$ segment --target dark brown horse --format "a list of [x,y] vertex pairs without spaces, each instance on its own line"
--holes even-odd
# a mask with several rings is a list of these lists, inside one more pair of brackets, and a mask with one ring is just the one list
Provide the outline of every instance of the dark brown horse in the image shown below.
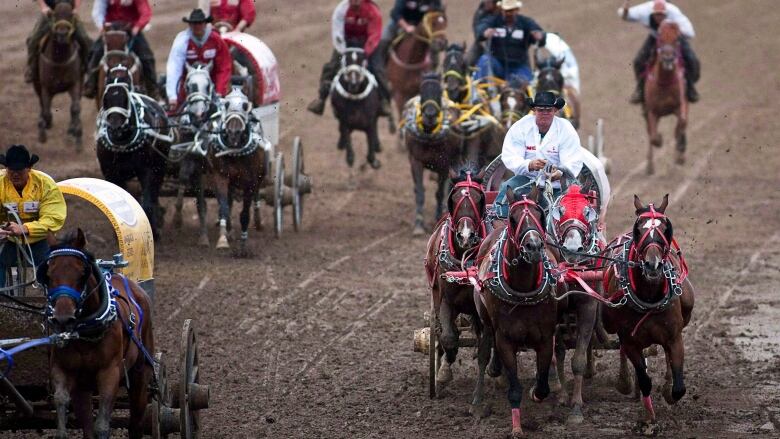
[[403,34],[396,38],[395,42],[389,50],[389,57],[386,68],[387,77],[392,86],[392,95],[400,117],[406,102],[419,93],[423,72],[436,66],[431,62],[437,53],[445,49],[446,45],[446,32],[447,20],[443,11],[432,11],[425,14],[422,20],[413,33],[409,34]]
[[[490,357],[490,347],[495,345],[495,351],[509,383],[508,398],[511,408],[512,436],[522,436],[520,408],[523,388],[518,378],[516,355],[520,348],[533,349],[536,353],[536,384],[529,393],[533,400],[539,402],[547,397],[550,392],[548,378],[553,355],[558,303],[554,300],[556,285],[551,269],[556,263],[554,256],[545,249],[546,240],[544,211],[537,203],[540,193],[535,186],[529,195],[515,195],[513,191],[507,191],[507,200],[510,204],[509,219],[507,223],[491,232],[481,245],[477,259],[479,263],[477,280],[481,290],[474,300],[485,329],[478,350],[478,378],[473,401],[474,409],[479,410],[482,403],[484,376]],[[491,376],[498,376],[500,368],[499,363],[494,361],[490,371]]]
[[101,171],[105,179],[124,188],[129,180],[137,178],[142,188],[141,205],[150,221],[155,240],[158,240],[163,219],[162,210],[159,204],[159,193],[166,171],[169,148],[174,139],[173,132],[165,112],[157,102],[148,97],[132,91],[131,71],[120,64],[110,70],[107,77],[96,128],[97,142],[97,156]]
[[499,121],[505,133],[514,123],[529,113],[531,109],[529,104],[528,83],[520,78],[515,76],[504,84],[499,93],[499,98],[500,114]]
[[[97,265],[94,257],[85,250],[86,242],[83,231],[79,230],[58,242],[50,235],[52,249],[47,261],[39,269],[38,280],[46,286],[50,309],[49,326],[54,333],[78,333],[79,337],[51,350],[51,374],[58,424],[56,438],[67,439],[68,405],[72,407],[83,430],[84,437],[106,439],[110,438],[110,420],[120,386],[125,385],[128,390],[130,404],[129,437],[135,439],[143,436],[142,424],[150,393],[149,388],[154,376],[152,358],[148,355],[154,351],[151,302],[145,291],[134,282],[120,275],[113,275],[108,281]],[[93,420],[93,394],[97,394],[98,400],[97,418]]]
[[655,56],[646,75],[644,87],[644,95],[643,114],[646,120],[648,134],[650,142],[647,160],[647,174],[654,174],[653,153],[653,147],[662,147],[663,139],[657,128],[661,117],[674,114],[678,119],[675,130],[676,148],[676,162],[684,165],[687,142],[686,133],[689,105],[686,95],[685,80],[685,73],[679,45],[680,31],[679,27],[674,21],[664,20],[659,27],[658,34],[658,43]]
[[606,268],[604,280],[606,298],[627,304],[617,308],[606,307],[602,309],[604,325],[608,333],[617,333],[621,347],[621,376],[624,382],[618,389],[625,393],[632,391],[625,365],[625,356],[633,364],[646,415],[640,422],[641,427],[654,429],[655,415],[651,398],[652,383],[647,371],[643,350],[654,344],[663,346],[667,365],[666,382],[663,388],[663,396],[668,404],[673,404],[680,400],[686,392],[683,374],[684,352],[682,330],[689,323],[694,304],[694,289],[687,276],[687,267],[674,237],[671,220],[664,214],[669,203],[667,194],[658,208],[651,204],[645,206],[636,195],[634,201],[637,217],[630,234],[620,237],[607,247],[615,249],[613,255],[619,261]]
[[82,128],[80,118],[81,109],[80,104],[83,72],[79,47],[72,37],[75,31],[75,17],[71,4],[67,2],[58,2],[53,10],[51,31],[44,38],[39,55],[38,71],[33,74],[33,86],[39,98],[40,107],[40,114],[38,124],[38,138],[41,143],[47,142],[47,131],[52,125],[52,119],[51,106],[53,97],[61,93],[67,92],[71,99],[70,113],[71,119],[67,134],[72,137],[78,152],[82,147]]
[[339,129],[340,135],[338,143],[338,150],[346,150],[346,162],[351,169],[354,165],[355,155],[351,140],[351,131],[356,130],[365,132],[367,139],[367,164],[374,169],[380,169],[381,163],[375,156],[381,149],[377,126],[377,121],[379,117],[380,97],[376,80],[366,67],[366,59],[363,49],[349,47],[341,57],[341,68],[334,78],[331,94],[331,101],[334,113],[339,121]]
[[[481,337],[482,327],[474,304],[473,287],[469,284],[451,282],[443,275],[450,271],[460,271],[473,264],[477,249],[486,235],[484,219],[486,203],[485,195],[481,182],[481,176],[472,174],[477,169],[465,169],[451,172],[450,176],[453,187],[448,198],[448,214],[439,222],[429,240],[425,260],[426,275],[431,289],[433,309],[432,322],[439,322],[441,326],[440,342],[447,360],[442,362],[437,377],[437,384],[444,385],[452,380],[451,366],[455,361],[458,350],[459,331],[455,322],[459,314],[470,315],[473,330],[477,338]],[[433,331],[438,326],[433,323],[430,325]]]
[[477,90],[472,87],[472,83],[470,77],[469,66],[465,58],[465,42],[463,45],[457,44],[452,44],[447,48],[442,65],[445,92],[448,99],[458,104],[468,103],[474,99],[473,93]]
[[401,134],[408,151],[414,185],[415,201],[415,220],[412,235],[417,236],[425,235],[423,210],[425,195],[425,189],[423,183],[423,172],[426,167],[438,175],[438,187],[436,193],[436,207],[435,220],[438,221],[444,211],[444,195],[448,174],[454,163],[460,162],[461,152],[459,142],[451,135],[444,105],[440,74],[429,73],[424,76],[421,86],[419,98],[408,103],[402,115],[404,124]]
[[262,180],[269,170],[267,152],[265,148],[266,141],[262,136],[261,126],[250,115],[252,105],[249,99],[239,88],[235,88],[231,93],[226,96],[218,119],[217,134],[211,137],[208,154],[209,172],[214,181],[214,187],[219,207],[219,237],[216,245],[217,249],[229,249],[228,233],[231,229],[231,212],[233,193],[238,194],[242,201],[242,209],[240,215],[241,237],[240,246],[234,254],[239,257],[251,256],[247,243],[251,209],[254,200],[258,199],[259,191]]
[[103,58],[100,60],[98,74],[98,89],[96,97],[96,105],[99,110],[101,106],[105,83],[110,71],[116,66],[121,65],[127,68],[130,74],[134,88],[141,90],[144,83],[142,80],[143,71],[140,59],[130,49],[128,45],[130,38],[129,27],[126,23],[117,22],[115,23],[107,23],[105,27],[103,36],[104,46]]
[[560,96],[565,97],[566,102],[566,106],[559,111],[559,116],[564,117],[571,122],[575,129],[578,129],[580,124],[580,106],[579,97],[574,87],[568,86],[561,72],[561,67],[566,59],[556,59],[551,56],[544,59],[539,59],[537,52],[536,65],[538,72],[536,91],[551,91]]

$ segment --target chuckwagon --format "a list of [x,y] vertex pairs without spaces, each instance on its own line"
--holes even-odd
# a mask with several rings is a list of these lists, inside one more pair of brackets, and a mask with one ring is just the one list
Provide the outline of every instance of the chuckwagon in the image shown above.
[[[50,372],[51,353],[55,346],[62,346],[79,337],[78,332],[54,334],[47,323],[48,311],[47,292],[35,281],[36,274],[26,273],[32,280],[15,284],[18,288],[5,288],[0,298],[0,407],[0,430],[54,429],[58,422],[53,399]],[[110,224],[115,236],[116,253],[109,259],[96,261],[102,273],[119,273],[135,281],[154,299],[154,245],[150,224],[141,207],[132,196],[117,186],[103,180],[88,178],[75,178],[57,183],[70,204],[85,203],[95,207]],[[178,378],[169,380],[166,371],[166,361],[161,352],[154,353],[154,381],[149,390],[151,397],[144,418],[144,433],[155,439],[178,432],[182,438],[197,438],[200,430],[199,413],[209,407],[209,386],[200,383],[199,358],[194,322],[188,319],[183,322],[178,363]],[[124,389],[118,397],[111,420],[112,428],[125,428],[128,424],[128,396]],[[30,270],[13,270],[16,279],[24,279],[23,273]],[[72,412],[68,421],[68,428],[77,428]],[[98,404],[93,396],[93,405]]]

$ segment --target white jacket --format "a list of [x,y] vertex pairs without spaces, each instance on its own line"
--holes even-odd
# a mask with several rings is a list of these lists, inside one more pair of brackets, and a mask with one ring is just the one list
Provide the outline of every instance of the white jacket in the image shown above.
[[[688,38],[695,38],[695,32],[691,21],[682,12],[677,6],[667,2],[666,4],[667,18],[675,22],[679,25],[680,29],[682,35]],[[650,21],[652,13],[653,1],[648,1],[629,8],[626,20],[640,23],[650,29]],[[622,18],[624,10],[622,7],[618,9],[618,15]]]
[[345,32],[345,20],[349,5],[349,0],[342,0],[336,7],[332,15],[332,41],[334,49],[340,53],[344,53],[346,49]]
[[550,32],[546,33],[546,42],[544,47],[550,55],[557,59],[564,59],[561,69],[561,73],[564,78],[566,85],[572,86],[579,94],[581,92],[580,85],[579,67],[575,56],[569,45],[557,34]]
[[[507,133],[502,148],[502,160],[507,169],[517,175],[524,175],[534,180],[538,175],[539,171],[529,171],[528,166],[532,159],[543,159],[560,169],[565,169],[575,176],[579,174],[583,166],[582,149],[578,133],[568,120],[555,116],[549,130],[542,140],[535,119],[535,115],[529,114],[514,123]],[[560,183],[556,181],[552,186],[560,188]]]

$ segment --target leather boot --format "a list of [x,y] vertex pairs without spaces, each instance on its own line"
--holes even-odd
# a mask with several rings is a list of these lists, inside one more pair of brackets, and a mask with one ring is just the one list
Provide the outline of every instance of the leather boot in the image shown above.
[[83,87],[82,96],[88,99],[94,99],[97,94],[97,87],[98,75],[97,70],[93,70],[87,74],[87,77]]
[[322,115],[324,112],[326,99],[330,93],[331,83],[330,81],[326,81],[320,84],[319,94],[318,98],[314,99],[307,107],[307,110],[317,115]]
[[644,99],[644,80],[639,80],[636,88],[628,101],[632,104],[639,104],[643,103]]
[[692,81],[688,80],[687,82],[686,80],[687,85],[686,90],[686,94],[687,98],[690,103],[695,103],[699,101],[700,97],[698,92],[695,87],[694,83]]
[[381,98],[380,101],[379,116],[382,117],[387,117],[391,116],[391,106],[389,100],[385,98]]

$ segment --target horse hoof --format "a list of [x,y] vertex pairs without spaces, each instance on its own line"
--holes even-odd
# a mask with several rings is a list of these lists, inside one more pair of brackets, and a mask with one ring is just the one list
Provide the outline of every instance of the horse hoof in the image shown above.
[[207,234],[201,234],[198,240],[198,246],[204,247],[208,247],[210,246],[209,239]]
[[509,438],[514,439],[524,438],[525,436],[521,427],[516,427],[518,428],[513,428],[513,429]]
[[412,234],[412,236],[416,237],[423,236],[425,235],[425,231],[422,225],[420,224],[416,224],[413,229]]
[[372,169],[377,170],[381,168],[381,163],[378,159],[374,159],[368,162]]
[[562,385],[557,376],[558,375],[551,374],[549,379],[548,380],[549,385],[552,392],[557,393],[562,391],[563,390]]
[[476,406],[472,405],[469,409],[469,414],[476,419],[482,419],[486,418],[490,416],[492,412],[491,408],[487,404],[483,403]]
[[646,421],[638,421],[634,428],[632,430],[634,433],[648,437],[654,437],[659,435],[661,431],[661,428],[659,424],[653,421]]
[[46,131],[40,131],[38,137],[38,138],[39,143],[46,143],[47,141],[47,136],[45,132]]
[[574,426],[579,425],[583,423],[584,419],[580,405],[575,405],[568,417],[567,416],[566,424],[570,426]]
[[662,147],[663,143],[663,139],[662,135],[658,134],[660,135],[656,136],[658,137],[651,140],[651,144],[655,147],[658,148]]
[[686,161],[686,159],[684,153],[678,151],[677,153],[676,160],[676,164],[680,165],[684,165]]
[[216,246],[217,249],[228,249],[230,248],[227,237],[225,235],[221,235],[218,239]]
[[436,377],[437,384],[445,384],[451,382],[453,379],[453,375],[451,371],[451,367],[447,361],[443,361],[441,366]]
[[536,403],[540,403],[542,402],[544,398],[538,398],[536,395],[536,386],[532,386],[529,392],[530,396],[531,399]]

